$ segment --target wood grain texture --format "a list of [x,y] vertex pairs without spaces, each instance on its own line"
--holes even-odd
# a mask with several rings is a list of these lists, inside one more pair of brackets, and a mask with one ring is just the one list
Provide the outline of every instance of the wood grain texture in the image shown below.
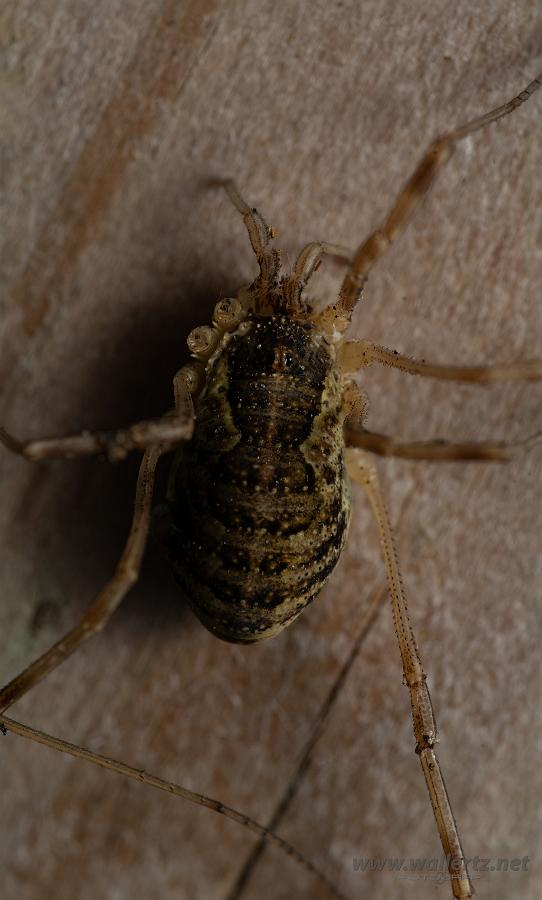
[[[187,357],[185,338],[191,327],[208,322],[216,300],[250,279],[256,269],[240,219],[212,179],[232,177],[279,231],[279,244],[293,257],[303,242],[317,238],[352,246],[376,226],[434,135],[511,97],[542,69],[542,22],[536,1],[485,4],[382,0],[300,3],[127,0],[6,0],[2,13],[0,419],[21,437],[118,426],[163,412],[170,404],[172,374]],[[150,546],[143,577],[107,630],[12,710],[14,717],[204,791],[264,822],[274,814],[299,764],[327,696],[386,577],[364,497],[354,490],[354,517],[342,563],[317,603],[274,641],[250,648],[224,645],[198,626],[155,548]],[[540,592],[540,450],[510,465],[379,463],[396,529],[404,577],[439,720],[441,759],[468,856],[531,857],[527,873],[485,874],[475,881],[479,898],[539,897],[541,842]],[[412,226],[372,274],[351,334],[447,364],[542,356],[542,103],[538,94],[523,109],[462,145]],[[251,835],[211,814],[10,737],[0,742],[2,895],[8,898],[226,898],[254,844]],[[413,744],[409,707],[387,605],[374,618],[278,829],[354,898],[433,898],[435,886],[387,871],[364,875],[352,872],[352,857],[435,857],[441,851]],[[1,677],[10,677],[68,627],[111,572],[128,526],[137,460],[114,466],[94,460],[35,465],[1,454]],[[431,383],[389,371],[369,370],[361,380],[371,399],[369,427],[405,438],[517,439],[540,427],[542,388],[535,384],[484,388]],[[322,887],[268,849],[248,880],[242,898],[326,897]],[[341,275],[327,263],[313,289],[331,300]]]

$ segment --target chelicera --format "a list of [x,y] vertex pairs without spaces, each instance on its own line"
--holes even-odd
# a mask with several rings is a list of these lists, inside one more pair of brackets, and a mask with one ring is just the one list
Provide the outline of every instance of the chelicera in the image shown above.
[[[349,478],[364,488],[378,524],[405,683],[409,689],[416,746],[431,799],[455,898],[469,898],[473,893],[459,835],[435,750],[437,731],[425,675],[410,620],[391,528],[377,473],[368,451],[413,459],[506,461],[541,440],[541,432],[515,444],[430,442],[402,443],[365,429],[366,398],[351,375],[375,362],[421,376],[475,383],[542,378],[542,360],[488,366],[454,367],[417,361],[366,341],[347,341],[346,333],[371,268],[403,229],[460,140],[513,111],[542,85],[541,75],[513,100],[434,141],[382,225],[352,255],[339,246],[318,241],[304,246],[290,272],[283,273],[273,231],[230,181],[225,185],[230,199],[243,218],[260,270],[257,279],[234,298],[222,298],[215,307],[212,324],[194,329],[187,339],[193,360],[174,376],[175,409],[162,420],[140,423],[122,431],[25,442],[1,430],[3,445],[30,460],[106,452],[114,460],[135,449],[143,449],[131,531],[115,573],[88,608],[79,624],[0,691],[0,712],[4,712],[88,638],[102,629],[138,576],[149,530],[155,468],[160,455],[175,450],[166,502],[154,512],[153,527],[196,614],[208,629],[224,640],[245,643],[272,637],[292,622],[317,595],[335,567],[346,538],[350,508]],[[243,815],[215,801],[32,730],[1,715],[0,726],[206,805],[271,838],[322,878],[334,895],[342,896],[315,867],[282,840]],[[306,300],[304,289],[324,256],[335,256],[348,265],[337,302],[318,311]]]

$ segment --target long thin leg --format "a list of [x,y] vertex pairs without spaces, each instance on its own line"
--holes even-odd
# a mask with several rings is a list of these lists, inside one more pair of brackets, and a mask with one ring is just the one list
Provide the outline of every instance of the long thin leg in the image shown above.
[[182,416],[176,413],[171,413],[161,419],[137,423],[126,429],[108,432],[92,433],[85,431],[78,435],[26,441],[21,441],[0,427],[0,441],[7,449],[32,461],[63,457],[70,458],[105,453],[113,462],[122,459],[132,450],[145,448],[159,444],[163,444],[172,447],[190,438],[193,430],[193,419],[190,415]]
[[233,181],[224,182],[224,187],[231,201],[243,218],[249,237],[252,248],[257,258],[260,268],[260,275],[255,290],[261,285],[262,293],[269,289],[275,281],[279,270],[280,262],[278,251],[270,246],[274,236],[273,231],[255,207],[250,207],[242,197],[236,185]]
[[148,534],[156,463],[165,449],[161,446],[155,446],[144,453],[139,472],[132,523],[128,539],[113,576],[90,604],[79,623],[61,639],[0,691],[0,713],[6,710],[69,656],[86,640],[103,629],[109,619],[138,578]]
[[542,441],[542,432],[538,432],[521,441],[511,443],[483,442],[469,442],[453,443],[442,440],[411,442],[398,442],[389,436],[354,427],[346,421],[344,430],[346,446],[360,448],[384,456],[389,456],[415,460],[444,461],[460,460],[506,462],[523,453]]
[[348,449],[346,459],[349,474],[366,492],[378,524],[383,555],[385,560],[395,629],[399,645],[405,681],[409,688],[416,746],[429,792],[444,853],[447,859],[454,898],[470,898],[473,892],[457,827],[434,746],[437,739],[437,729],[430,696],[415,637],[410,621],[407,602],[402,583],[393,536],[376,469],[366,454],[358,449]]
[[0,714],[0,730],[5,734],[11,732],[55,750],[92,763],[97,766],[120,774],[156,789],[161,790],[200,806],[205,807],[241,825],[264,840],[272,843],[288,856],[292,858],[323,884],[330,895],[340,900],[348,900],[345,894],[340,891],[320,869],[290,843],[271,830],[245,814],[207,795],[195,792],[173,782],[167,781],[144,770],[93,752],[85,748],[72,744],[30,727]]
[[25,441],[21,441],[0,426],[0,443],[13,452],[31,461],[36,461],[61,457],[69,458],[106,453],[113,462],[122,459],[132,450],[143,450],[160,444],[163,452],[172,449],[192,436],[194,424],[194,409],[192,395],[201,385],[203,368],[195,363],[184,366],[175,374],[173,382],[174,386],[175,409],[159,419],[140,422],[125,429],[93,433],[85,431],[77,435]]
[[339,300],[334,309],[340,325],[344,329],[348,323],[353,309],[360,298],[365,281],[372,266],[407,225],[418,205],[433,183],[440,170],[450,158],[461,140],[485,126],[509,114],[524,102],[542,86],[542,73],[519,94],[508,102],[448,133],[434,141],[424,156],[420,164],[399,195],[391,211],[382,225],[361,244],[355,255],[353,263],[342,284]]
[[343,372],[351,373],[375,363],[395,368],[407,373],[440,379],[479,383],[478,384],[520,380],[542,380],[542,359],[527,360],[515,363],[480,366],[451,366],[428,363],[424,360],[414,360],[395,351],[367,341],[347,341],[338,348],[338,361]]

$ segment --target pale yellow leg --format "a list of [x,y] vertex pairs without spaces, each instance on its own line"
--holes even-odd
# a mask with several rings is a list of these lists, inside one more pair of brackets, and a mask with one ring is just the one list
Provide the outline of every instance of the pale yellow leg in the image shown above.
[[104,628],[109,619],[138,578],[148,534],[156,463],[164,451],[161,446],[155,446],[144,453],[139,472],[132,524],[126,544],[113,576],[89,605],[78,625],[69,632],[0,691],[0,712],[4,712],[68,657],[85,641]]
[[429,792],[444,853],[447,859],[454,898],[472,898],[473,890],[468,873],[457,827],[434,746],[437,739],[437,729],[430,696],[413,629],[410,620],[407,602],[402,583],[394,540],[376,469],[369,457],[361,450],[349,448],[346,452],[347,469],[352,480],[362,486],[368,497],[379,528],[381,545],[387,571],[388,583],[394,623],[402,661],[405,683],[409,688],[416,746]]
[[157,420],[141,422],[117,431],[92,433],[84,431],[77,435],[22,441],[0,427],[0,443],[13,452],[31,461],[37,461],[59,457],[72,458],[90,455],[105,454],[113,461],[121,460],[131,451],[144,449],[160,443],[172,447],[192,437],[193,422],[191,417],[182,418],[172,413]]
[[538,432],[526,439],[512,443],[482,442],[457,442],[453,443],[442,440],[411,442],[399,442],[390,436],[373,432],[351,425],[347,422],[344,429],[346,445],[370,451],[379,455],[409,459],[435,461],[473,461],[506,462],[527,451],[542,441],[542,432]]
[[191,393],[197,386],[194,382],[195,365],[184,367],[177,372],[174,378],[175,409],[159,419],[140,422],[126,428],[112,431],[91,433],[86,430],[77,435],[22,441],[0,427],[0,443],[12,452],[25,458],[30,461],[37,461],[60,457],[69,458],[100,454],[105,454],[113,461],[121,460],[134,450],[143,450],[160,444],[164,453],[191,438],[194,424],[194,411]]
[[450,158],[461,140],[485,126],[509,114],[524,102],[542,86],[542,73],[518,95],[506,103],[446,134],[434,141],[422,159],[418,167],[397,198],[395,203],[383,224],[360,245],[355,254],[350,270],[345,277],[341,289],[338,303],[329,310],[335,314],[337,329],[344,330],[350,320],[351,313],[361,296],[363,287],[369,272],[374,264],[404,229],[412,217],[417,207],[432,185],[441,169]]
[[323,871],[292,845],[274,832],[238,810],[204,794],[195,792],[178,784],[159,777],[148,772],[142,767],[136,768],[125,763],[93,752],[85,748],[69,743],[0,714],[0,730],[6,735],[8,731],[57,751],[91,763],[101,768],[115,772],[143,784],[211,810],[246,828],[254,834],[277,847],[288,857],[293,859],[300,865],[324,887],[326,894],[339,900],[349,899],[338,889]]
[[483,384],[507,381],[526,380],[542,380],[542,360],[538,359],[521,361],[514,363],[479,366],[453,366],[428,363],[424,360],[415,360],[403,355],[398,352],[370,342],[362,341],[346,341],[339,347],[337,356],[340,367],[345,374],[352,373],[376,363],[398,369],[406,373],[439,379]]

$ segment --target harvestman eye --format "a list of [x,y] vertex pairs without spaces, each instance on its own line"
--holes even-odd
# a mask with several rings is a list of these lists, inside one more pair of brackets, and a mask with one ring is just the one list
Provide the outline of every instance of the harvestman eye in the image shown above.
[[[511,101],[435,140],[379,228],[351,254],[334,243],[314,242],[304,246],[290,272],[282,272],[272,230],[255,208],[249,206],[231,181],[224,187],[243,220],[260,269],[258,277],[235,298],[222,298],[215,307],[212,324],[196,327],[187,338],[192,359],[174,378],[175,408],[160,420],[138,423],[125,430],[22,442],[1,428],[0,439],[7,449],[30,460],[104,453],[117,460],[134,450],[143,450],[130,533],[114,574],[87,609],[79,623],[0,691],[0,727],[187,799],[237,821],[293,857],[335,897],[345,896],[317,867],[283,839],[245,815],[213,799],[34,730],[5,716],[5,711],[94,634],[100,632],[138,577],[150,526],[155,470],[159,457],[174,451],[166,500],[155,515],[157,536],[162,538],[169,561],[193,609],[204,626],[223,640],[244,644],[272,637],[292,623],[318,594],[334,570],[347,537],[350,509],[349,479],[362,487],[374,512],[386,568],[393,619],[412,710],[415,741],[449,871],[453,897],[465,899],[474,895],[458,831],[435,750],[437,729],[423,666],[408,612],[393,535],[376,467],[369,453],[427,460],[507,461],[531,448],[542,439],[542,431],[515,443],[400,442],[388,435],[371,433],[363,424],[368,400],[350,376],[371,364],[382,364],[425,377],[475,383],[542,379],[542,360],[528,360],[489,366],[453,366],[417,361],[367,341],[348,341],[346,334],[371,268],[407,225],[420,202],[461,140],[511,112],[525,101],[542,85],[541,75]],[[304,297],[304,288],[326,254],[346,262],[347,270],[336,302],[318,313]]]

